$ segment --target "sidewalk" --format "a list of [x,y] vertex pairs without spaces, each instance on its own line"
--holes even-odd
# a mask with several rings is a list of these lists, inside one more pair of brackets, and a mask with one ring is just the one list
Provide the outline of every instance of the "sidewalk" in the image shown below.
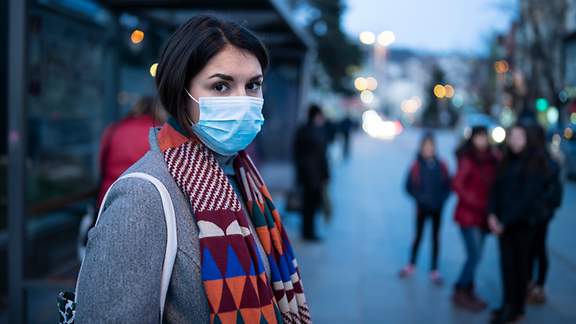
[[[406,263],[413,233],[413,206],[403,191],[404,176],[419,140],[418,132],[410,130],[391,142],[378,141],[359,135],[355,138],[352,159],[347,163],[338,163],[333,169],[332,197],[335,214],[331,225],[320,224],[320,233],[326,239],[320,244],[305,243],[298,238],[299,215],[284,212],[284,220],[289,230],[298,258],[307,295],[315,323],[443,323],[488,323],[489,311],[478,314],[470,314],[453,307],[450,301],[453,285],[464,259],[464,253],[459,233],[452,219],[455,197],[451,196],[443,216],[442,240],[440,266],[446,282],[442,288],[429,283],[428,276],[430,248],[428,226],[425,233],[416,273],[411,279],[403,280],[398,277],[398,271]],[[572,216],[575,209],[576,186],[572,183],[567,185],[565,202],[552,226],[550,243],[551,249],[551,264],[548,289],[549,301],[546,305],[528,308],[527,319],[522,323],[576,323],[576,250],[576,237],[572,234],[576,226],[576,218]],[[478,274],[478,292],[493,307],[499,306],[500,298],[499,266],[496,240],[490,236],[485,247],[485,253]],[[454,171],[453,153],[455,142],[452,132],[437,134],[441,155],[449,161]]]

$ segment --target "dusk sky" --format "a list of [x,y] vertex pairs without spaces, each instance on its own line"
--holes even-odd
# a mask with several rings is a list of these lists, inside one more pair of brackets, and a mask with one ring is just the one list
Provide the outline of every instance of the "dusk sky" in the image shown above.
[[481,53],[486,47],[486,39],[494,31],[501,31],[507,29],[514,16],[514,12],[501,6],[509,8],[516,0],[397,0],[348,0],[348,9],[344,17],[343,25],[346,31],[352,36],[356,37],[361,32],[367,30],[377,33],[386,30],[392,30],[396,36],[396,42],[394,46],[428,50],[437,52],[456,51],[467,53]]

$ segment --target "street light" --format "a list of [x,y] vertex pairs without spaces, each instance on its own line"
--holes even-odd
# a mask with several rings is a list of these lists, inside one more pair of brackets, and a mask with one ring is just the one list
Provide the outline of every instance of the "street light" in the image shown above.
[[363,90],[360,95],[361,101],[365,104],[370,104],[373,102],[374,98],[374,94],[369,90]]
[[133,44],[137,44],[143,41],[144,37],[144,33],[142,30],[136,29],[132,31],[130,39]]
[[367,79],[366,77],[367,87],[365,87],[369,90],[374,91],[378,86],[378,81],[373,77],[368,77]]
[[439,84],[437,84],[436,86],[435,84],[433,91],[435,96],[440,99],[444,98],[446,95],[446,89],[443,85]]
[[368,83],[366,79],[362,77],[359,77],[355,79],[354,84],[355,88],[359,91],[363,91],[367,89],[368,85]]
[[360,33],[359,38],[362,43],[366,45],[371,45],[375,43],[376,37],[374,33],[369,31],[364,31]]
[[377,38],[379,44],[384,47],[390,46],[395,40],[395,34],[391,31],[384,31],[380,33]]
[[154,63],[150,66],[149,71],[150,75],[153,77],[157,76],[156,75],[158,64],[159,63]]
[[446,98],[450,98],[454,97],[455,91],[454,87],[451,85],[449,84],[444,86],[445,92],[445,96]]

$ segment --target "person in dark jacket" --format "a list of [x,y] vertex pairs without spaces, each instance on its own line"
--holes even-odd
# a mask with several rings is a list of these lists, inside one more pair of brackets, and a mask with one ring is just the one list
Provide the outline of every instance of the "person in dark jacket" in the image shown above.
[[455,285],[452,300],[456,305],[472,311],[479,311],[486,308],[486,303],[476,296],[474,289],[474,277],[481,257],[485,236],[488,231],[487,225],[489,192],[495,178],[498,161],[496,154],[491,150],[487,128],[482,126],[472,127],[471,135],[457,151],[458,168],[452,183],[452,187],[458,197],[458,201],[454,217],[456,222],[459,226],[464,246],[467,256],[459,277]]
[[406,189],[410,196],[415,200],[416,206],[416,227],[415,236],[412,245],[409,264],[402,269],[400,273],[400,277],[409,277],[414,271],[420,243],[425,223],[427,219],[431,219],[432,223],[432,257],[430,279],[437,284],[442,284],[442,278],[438,270],[439,240],[439,235],[441,223],[441,215],[444,204],[450,193],[450,178],[446,164],[437,157],[435,150],[435,141],[432,133],[426,133],[422,139],[416,161],[411,166],[406,182]]
[[314,104],[309,107],[307,123],[301,126],[297,131],[295,138],[293,151],[298,184],[300,184],[302,196],[302,236],[304,240],[319,241],[315,228],[315,216],[316,212],[322,205],[323,197],[322,199],[323,191],[329,180],[329,168],[327,156],[327,132],[325,126],[325,118],[320,107]]
[[[546,188],[543,193],[546,201],[546,217],[536,227],[536,231],[532,253],[532,259],[529,268],[529,282],[528,303],[541,304],[546,301],[546,297],[544,289],[549,266],[548,254],[546,244],[549,225],[554,216],[555,210],[561,205],[563,192],[563,188],[561,180],[561,169],[559,163],[555,161],[546,148],[546,138],[544,129],[540,125],[535,125],[529,128],[531,132],[535,132],[533,136],[538,140],[538,149],[542,150],[547,157],[548,162]],[[537,275],[533,272],[537,268]]]
[[530,136],[525,125],[516,125],[510,129],[505,154],[494,184],[491,191],[488,223],[492,232],[498,236],[500,253],[501,272],[503,287],[503,300],[500,308],[492,312],[491,323],[507,323],[516,321],[524,316],[530,262],[533,243],[536,232],[536,227],[546,216],[546,198],[541,194],[545,191],[547,176],[547,160],[545,155],[537,149],[535,139]]

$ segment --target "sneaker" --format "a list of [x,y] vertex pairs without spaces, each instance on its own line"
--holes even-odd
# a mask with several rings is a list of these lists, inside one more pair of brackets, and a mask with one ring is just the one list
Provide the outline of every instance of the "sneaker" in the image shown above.
[[399,276],[402,278],[406,278],[411,276],[414,272],[415,270],[414,265],[410,264],[405,267],[399,272]]
[[530,304],[544,304],[546,301],[546,296],[543,287],[539,286],[534,286],[528,291],[527,302]]
[[436,270],[435,270],[430,273],[430,278],[431,282],[437,285],[442,285],[443,283],[443,278],[440,273]]
[[477,296],[472,285],[466,290],[466,292],[472,304],[475,311],[480,311],[484,310],[487,306],[487,303],[485,302]]
[[456,287],[452,296],[452,300],[455,306],[459,307],[472,312],[480,312],[486,308],[486,304],[470,293],[469,289]]

